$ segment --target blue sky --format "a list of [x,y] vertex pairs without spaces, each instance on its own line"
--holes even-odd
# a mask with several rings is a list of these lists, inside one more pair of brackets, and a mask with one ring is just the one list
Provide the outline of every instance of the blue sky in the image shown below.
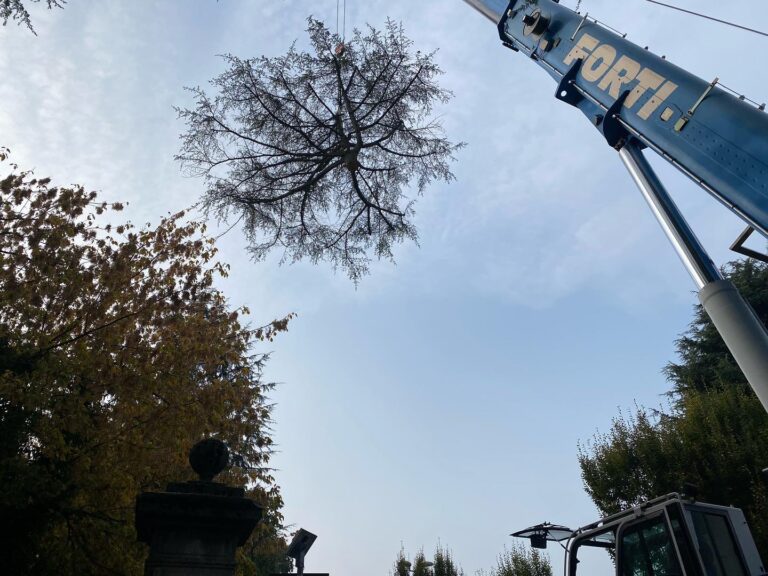
[[[401,21],[420,49],[435,50],[455,99],[441,111],[450,138],[468,142],[455,165],[456,183],[433,185],[416,205],[421,244],[397,247],[395,264],[380,261],[357,288],[327,265],[278,266],[278,254],[264,262],[250,263],[239,229],[221,238],[221,258],[232,264],[232,275],[221,284],[234,305],[248,304],[255,324],[297,311],[289,333],[274,341],[266,376],[281,383],[274,395],[277,478],[284,492],[286,522],[319,534],[306,568],[338,575],[387,574],[402,543],[409,555],[423,546],[429,554],[439,541],[450,548],[467,573],[491,566],[514,530],[544,520],[578,526],[594,519],[595,509],[583,491],[576,459],[576,444],[607,428],[620,409],[659,404],[667,387],[660,369],[674,357],[674,339],[687,325],[696,299],[693,285],[615,154],[577,111],[553,99],[553,81],[529,60],[500,46],[493,25],[459,0],[347,0],[347,26],[381,25],[387,16]],[[203,86],[224,67],[217,54],[279,55],[297,38],[303,43],[305,18],[311,14],[335,23],[334,0],[134,0],[71,0],[63,11],[31,7],[38,37],[12,25],[0,30],[0,144],[11,147],[14,161],[61,184],[80,183],[109,199],[130,201],[127,214],[135,223],[156,222],[164,214],[193,204],[204,190],[202,181],[184,177],[173,159],[182,127],[171,107],[190,103],[183,86]],[[707,80],[716,77],[758,101],[768,100],[768,80],[761,64],[766,39],[669,11],[640,0],[583,0],[582,8]],[[733,258],[726,248],[744,227],[738,220],[675,171],[652,159],[674,196],[718,264]],[[715,0],[678,0],[678,5],[768,30],[768,7],[763,0],[735,0],[727,6]]]

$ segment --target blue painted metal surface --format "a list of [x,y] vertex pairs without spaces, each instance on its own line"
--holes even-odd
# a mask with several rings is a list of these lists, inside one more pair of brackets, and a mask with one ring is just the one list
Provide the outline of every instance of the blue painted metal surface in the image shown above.
[[612,145],[618,147],[628,138],[634,138],[663,156],[750,224],[768,237],[768,114],[713,84],[632,43],[610,29],[551,0],[465,0],[497,23],[502,42],[533,59],[559,83],[556,97],[577,107],[601,130]]

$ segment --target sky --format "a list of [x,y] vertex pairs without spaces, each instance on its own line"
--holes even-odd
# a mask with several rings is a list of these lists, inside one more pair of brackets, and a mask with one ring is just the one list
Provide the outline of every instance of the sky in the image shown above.
[[[696,301],[695,288],[615,153],[578,111],[554,99],[554,82],[531,61],[500,46],[495,26],[460,0],[347,0],[347,26],[382,25],[386,17],[401,21],[419,49],[434,50],[454,99],[440,113],[450,139],[467,142],[454,165],[455,183],[432,185],[416,203],[420,243],[397,246],[394,263],[379,261],[357,287],[327,264],[279,265],[279,253],[261,262],[250,261],[238,227],[220,239],[220,257],[232,265],[230,277],[219,284],[234,306],[248,305],[255,325],[296,312],[289,331],[259,350],[271,353],[265,377],[280,384],[273,394],[276,479],[283,490],[286,522],[319,535],[307,559],[307,570],[339,576],[389,574],[401,545],[409,556],[423,547],[428,556],[438,543],[450,549],[467,574],[491,567],[515,530],[544,521],[580,526],[598,518],[580,479],[576,450],[636,405],[658,407],[668,386],[661,371],[675,357],[674,341],[686,328]],[[136,223],[152,222],[198,201],[204,182],[183,175],[174,159],[183,127],[173,108],[192,103],[185,87],[202,86],[224,69],[220,54],[278,56],[296,39],[304,46],[306,17],[311,14],[335,25],[335,0],[70,0],[63,11],[30,6],[37,36],[12,24],[0,30],[0,145],[11,148],[13,161],[61,185],[79,182],[108,200],[130,202],[125,214]],[[627,34],[629,38],[708,80],[715,78],[761,102],[768,99],[768,79],[762,63],[766,39],[636,0],[583,0],[580,8]],[[742,222],[661,160],[650,159],[717,264],[736,258],[727,248],[743,228]],[[711,0],[676,0],[680,6],[767,30],[768,8],[763,0]],[[551,551],[557,572],[562,555]]]

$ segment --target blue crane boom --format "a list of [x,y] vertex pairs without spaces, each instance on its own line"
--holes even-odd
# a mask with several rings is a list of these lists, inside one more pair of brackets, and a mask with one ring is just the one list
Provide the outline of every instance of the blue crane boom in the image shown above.
[[[710,83],[637,45],[595,19],[564,7],[556,0],[464,0],[496,24],[503,45],[536,61],[557,83],[556,98],[579,109],[616,150],[699,289],[699,299],[763,405],[768,412],[768,331],[733,285],[720,274],[644,156],[643,149],[652,149],[701,186],[750,225],[738,243],[755,228],[768,238],[768,117],[763,106],[753,105],[720,87],[716,78]],[[750,253],[768,261],[768,257],[741,249],[742,253]]]
[[[504,44],[530,57],[558,82],[557,98],[575,106],[603,133],[610,132],[618,124],[605,117],[611,108],[621,129],[674,165],[753,227],[768,237],[768,113],[720,87],[715,81],[708,82],[641,47],[587,16],[579,14],[553,0],[465,0],[496,24]],[[618,147],[623,143],[620,134],[608,142]]]

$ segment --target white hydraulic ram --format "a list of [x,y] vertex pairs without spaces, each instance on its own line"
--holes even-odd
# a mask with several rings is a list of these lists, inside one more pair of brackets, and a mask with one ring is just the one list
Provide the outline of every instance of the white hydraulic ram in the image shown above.
[[[746,222],[748,226],[740,243],[755,229],[768,238],[768,117],[763,106],[754,105],[711,82],[705,81],[638,46],[587,15],[581,15],[551,0],[464,0],[496,24],[503,45],[537,62],[558,84],[554,97],[581,110],[617,151],[698,288],[700,301],[763,405],[768,412],[768,332],[751,307],[713,263],[644,156],[643,148],[649,148],[674,165]],[[765,259],[763,255],[739,247],[741,252]]]

